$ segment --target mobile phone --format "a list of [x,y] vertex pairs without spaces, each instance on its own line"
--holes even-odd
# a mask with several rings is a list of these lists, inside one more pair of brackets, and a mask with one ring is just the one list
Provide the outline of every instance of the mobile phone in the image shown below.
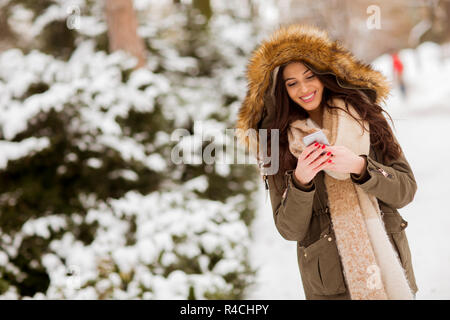
[[308,135],[303,138],[303,144],[304,142],[305,146],[308,146],[313,143],[316,142],[327,145],[329,145],[329,143],[326,136],[323,132],[324,131],[320,130]]

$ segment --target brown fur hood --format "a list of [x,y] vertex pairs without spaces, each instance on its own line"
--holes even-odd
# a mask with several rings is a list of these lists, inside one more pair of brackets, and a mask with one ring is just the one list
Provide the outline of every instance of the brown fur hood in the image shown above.
[[248,89],[247,94],[239,110],[236,127],[239,139],[246,147],[254,148],[247,135],[243,134],[248,129],[259,129],[261,122],[271,110],[267,110],[267,95],[272,87],[272,79],[279,66],[293,60],[301,60],[316,73],[331,73],[337,77],[338,84],[344,87],[359,89],[368,89],[375,92],[374,102],[378,104],[384,103],[390,91],[390,86],[387,80],[380,72],[373,69],[370,65],[366,64],[355,58],[353,54],[342,46],[338,41],[331,41],[326,32],[314,26],[293,24],[275,31],[269,39],[263,42],[253,53],[247,66],[247,73]]

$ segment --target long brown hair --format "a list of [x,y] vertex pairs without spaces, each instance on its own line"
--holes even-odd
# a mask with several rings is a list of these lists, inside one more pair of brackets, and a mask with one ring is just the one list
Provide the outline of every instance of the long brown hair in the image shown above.
[[[396,142],[392,131],[386,119],[382,113],[384,112],[390,119],[392,124],[394,125],[391,117],[382,107],[375,103],[376,97],[375,91],[369,89],[359,88],[350,88],[343,80],[338,78],[333,74],[327,73],[321,74],[316,72],[310,68],[314,75],[320,80],[324,87],[322,98],[320,103],[322,108],[339,108],[328,104],[334,98],[340,98],[345,102],[346,112],[351,115],[348,109],[348,103],[352,105],[361,119],[369,122],[370,138],[370,142],[372,147],[380,150],[383,157],[383,162],[397,159],[401,153],[401,148]],[[309,116],[307,112],[290,98],[284,85],[283,76],[283,71],[287,63],[280,67],[276,77],[275,96],[275,100],[276,116],[273,122],[269,125],[269,129],[279,129],[279,169],[276,175],[283,176],[287,170],[295,169],[297,164],[297,160],[288,149],[288,131],[290,123],[298,119],[304,119]],[[270,150],[270,134],[271,130],[268,130],[268,138],[267,142]]]

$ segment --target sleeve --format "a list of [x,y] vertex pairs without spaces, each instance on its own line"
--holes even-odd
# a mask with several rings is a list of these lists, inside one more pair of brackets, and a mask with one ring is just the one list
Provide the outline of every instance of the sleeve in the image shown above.
[[365,162],[364,169],[361,175],[359,175],[352,173],[350,175],[353,182],[356,183],[360,184],[368,180],[370,177],[367,170],[367,156],[365,155],[359,155],[364,158]]
[[365,156],[367,161],[367,169],[359,178],[354,175],[352,176],[352,180],[360,186],[366,192],[373,195],[380,200],[389,205],[395,208],[401,208],[410,203],[413,199],[417,190],[417,184],[411,168],[403,153],[402,152],[399,158],[386,164],[379,163],[369,156]]
[[291,170],[286,172],[285,177],[284,190],[282,194],[280,194],[274,185],[276,177],[272,176],[272,179],[269,179],[269,190],[275,225],[278,231],[284,239],[292,241],[301,241],[305,237],[308,230],[312,214],[313,202],[315,191],[315,186],[313,181],[306,186],[299,184],[298,188],[294,179],[293,170]]
[[292,179],[293,183],[296,188],[306,192],[312,191],[315,188],[313,180],[309,182],[309,183],[305,185],[300,182],[296,177],[294,173],[292,173]]

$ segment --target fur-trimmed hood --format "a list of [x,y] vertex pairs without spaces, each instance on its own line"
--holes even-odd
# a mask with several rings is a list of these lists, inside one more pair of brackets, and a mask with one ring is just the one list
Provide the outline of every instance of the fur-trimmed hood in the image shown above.
[[244,134],[249,129],[261,129],[261,122],[275,112],[272,100],[272,107],[267,99],[273,99],[273,80],[279,67],[287,62],[295,60],[302,60],[315,74],[334,74],[337,78],[338,84],[343,87],[358,89],[367,89],[374,92],[374,102],[378,104],[384,103],[391,89],[386,78],[380,72],[373,69],[370,65],[366,64],[355,58],[353,54],[342,46],[338,41],[331,41],[326,32],[314,26],[294,24],[286,27],[282,27],[276,31],[254,51],[247,66],[247,73],[248,89],[247,94],[239,110],[236,128],[240,142],[251,149],[256,147],[249,139],[248,135]]

